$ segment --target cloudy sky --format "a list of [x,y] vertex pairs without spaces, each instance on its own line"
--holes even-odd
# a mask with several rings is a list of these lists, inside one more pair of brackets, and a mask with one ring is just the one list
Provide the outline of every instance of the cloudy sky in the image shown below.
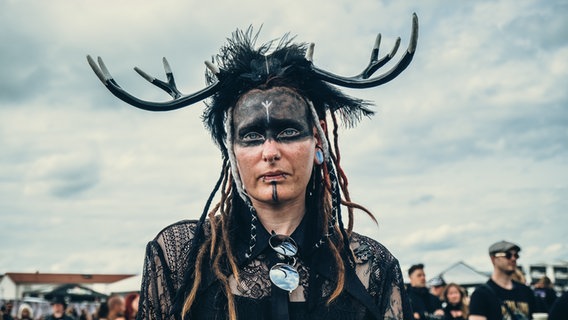
[[376,33],[383,33],[382,52],[389,52],[399,35],[404,49],[408,45],[413,11],[420,17],[420,34],[416,56],[410,67],[395,81],[374,89],[347,91],[351,94],[375,102],[376,117],[364,120],[357,128],[340,131],[343,166],[349,176],[352,199],[373,210],[380,223],[377,227],[361,214],[356,229],[382,242],[397,256],[404,270],[414,263],[424,262],[430,276],[461,260],[482,271],[491,270],[486,248],[493,242],[506,238],[523,246],[521,264],[545,263],[554,264],[568,261],[568,61],[568,4],[564,1],[420,1],[358,0],[318,1],[123,1],[103,2],[68,0],[42,1],[0,0],[0,272],[140,273],[145,245],[163,227],[181,219],[198,217],[220,170],[220,155],[199,120],[204,104],[160,114],[138,110],[116,99],[102,85],[87,65],[85,55],[102,56],[117,81],[127,90],[145,99],[163,101],[168,97],[133,72],[134,65],[162,78],[161,57],[168,57],[180,88],[187,93],[203,88],[204,61],[210,58],[236,28],[262,27],[261,42],[274,39],[290,31],[301,42],[316,42],[315,65],[343,75],[357,74],[366,64]]

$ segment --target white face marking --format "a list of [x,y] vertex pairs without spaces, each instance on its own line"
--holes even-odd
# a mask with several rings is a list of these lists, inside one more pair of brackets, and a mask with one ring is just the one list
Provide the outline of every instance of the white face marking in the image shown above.
[[262,102],[263,107],[266,109],[266,116],[267,122],[270,122],[269,111],[269,109],[272,103],[272,101],[271,101],[265,100],[267,101]]

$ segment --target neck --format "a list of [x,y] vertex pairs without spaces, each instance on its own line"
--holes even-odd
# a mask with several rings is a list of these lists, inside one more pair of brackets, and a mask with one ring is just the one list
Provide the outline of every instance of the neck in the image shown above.
[[305,205],[305,200],[303,197],[293,202],[281,203],[268,203],[252,201],[257,213],[258,218],[261,223],[268,232],[274,231],[276,234],[291,235],[300,223],[305,213],[306,208]]
[[512,276],[500,271],[496,270],[495,269],[491,277],[492,280],[501,287],[509,290],[513,288],[512,277]]

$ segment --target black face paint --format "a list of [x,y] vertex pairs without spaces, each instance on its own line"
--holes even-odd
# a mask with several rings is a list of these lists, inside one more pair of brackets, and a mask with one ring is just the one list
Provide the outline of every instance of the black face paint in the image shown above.
[[256,90],[246,94],[237,105],[235,108],[233,116],[234,143],[242,147],[249,147],[261,145],[267,140],[271,140],[281,143],[290,143],[303,140],[313,136],[313,131],[309,120],[307,103],[299,96],[294,92],[285,88],[276,88],[265,91]]
[[277,188],[277,184],[276,181],[272,181],[272,198],[274,202],[278,202]]

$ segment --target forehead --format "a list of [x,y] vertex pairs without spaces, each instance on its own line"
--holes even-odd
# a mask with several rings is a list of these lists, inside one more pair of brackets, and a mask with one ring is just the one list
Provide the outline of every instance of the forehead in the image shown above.
[[239,125],[240,123],[249,119],[261,117],[266,118],[268,122],[272,119],[295,119],[308,121],[308,106],[306,102],[300,95],[288,88],[279,87],[266,90],[252,90],[241,97],[235,106],[233,113],[233,121],[235,125]]
[[417,269],[413,271],[410,275],[411,277],[414,276],[423,276],[425,273],[423,269]]

